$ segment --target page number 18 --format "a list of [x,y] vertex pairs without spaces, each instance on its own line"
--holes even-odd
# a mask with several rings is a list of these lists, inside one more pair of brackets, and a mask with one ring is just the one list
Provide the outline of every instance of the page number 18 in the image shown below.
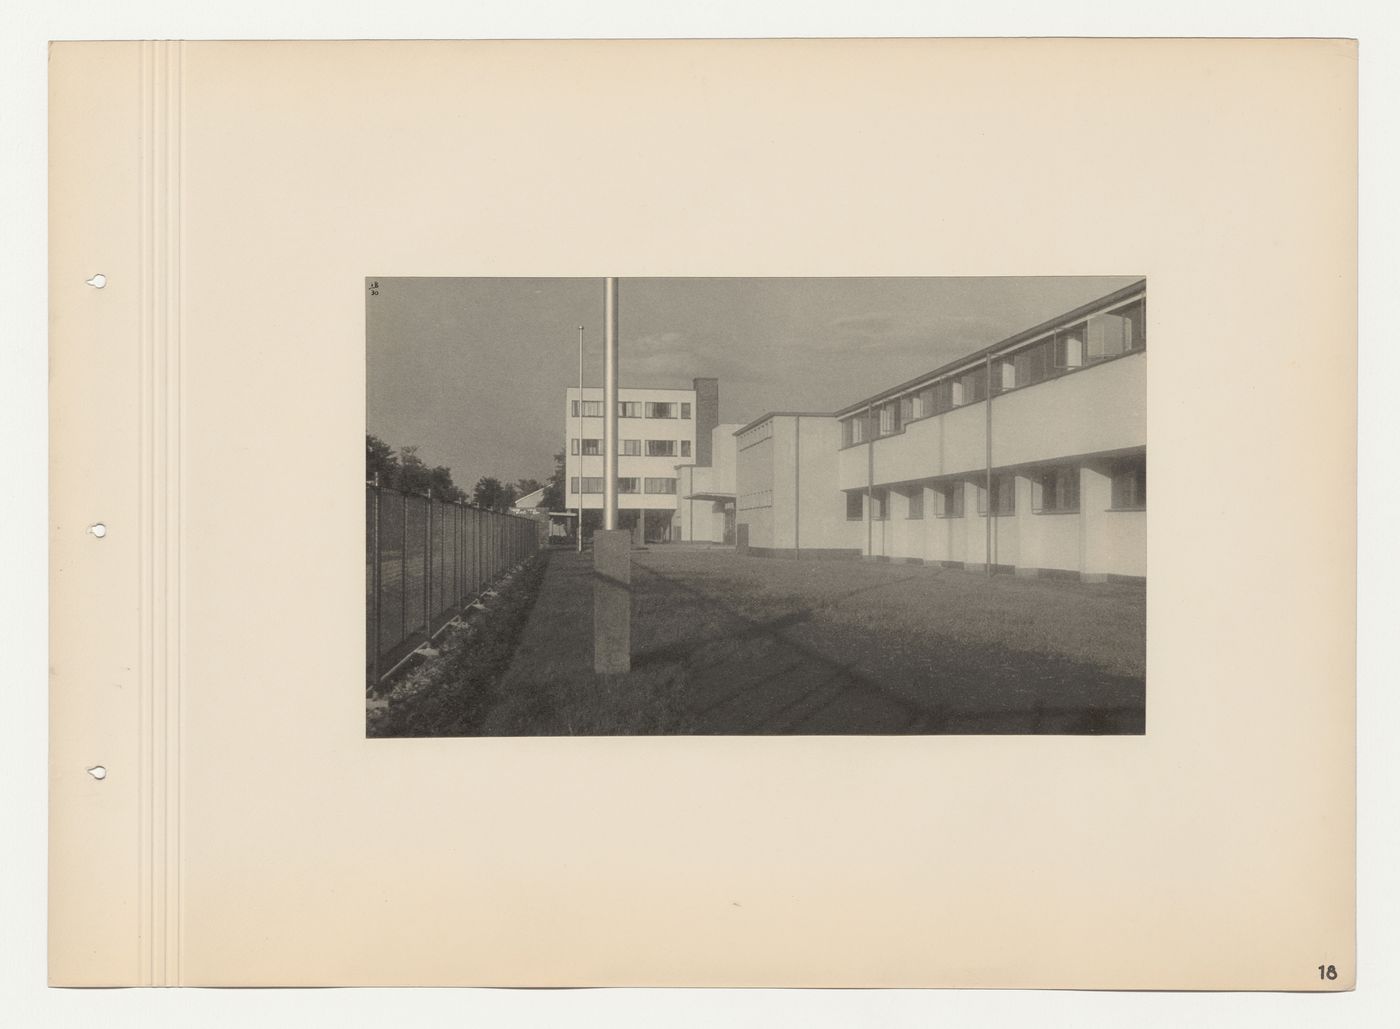
[[1334,965],[1321,965],[1317,966],[1320,978],[1327,980],[1333,980],[1337,979],[1338,975],[1337,971]]

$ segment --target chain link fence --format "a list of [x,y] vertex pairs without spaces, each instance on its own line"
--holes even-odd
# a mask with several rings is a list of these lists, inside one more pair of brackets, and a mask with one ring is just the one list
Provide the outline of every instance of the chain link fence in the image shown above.
[[537,552],[545,528],[540,521],[366,484],[366,545],[367,685],[372,688],[504,574]]

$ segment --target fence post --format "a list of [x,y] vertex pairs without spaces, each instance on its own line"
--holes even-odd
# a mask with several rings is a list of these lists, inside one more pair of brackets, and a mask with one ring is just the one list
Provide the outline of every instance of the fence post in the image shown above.
[[426,501],[424,555],[424,594],[425,644],[430,644],[432,633],[432,527],[433,517],[432,491],[429,487]]
[[396,646],[409,636],[409,626],[407,620],[407,556],[409,537],[408,532],[409,510],[409,498],[407,493],[401,493],[401,562],[399,586],[401,612],[399,625],[400,631]]
[[372,529],[373,535],[372,554],[373,624],[372,685],[377,686],[379,681],[381,657],[382,578],[381,567],[381,532],[380,511],[381,497],[379,485],[379,473],[375,473],[372,491],[373,500],[372,509]]

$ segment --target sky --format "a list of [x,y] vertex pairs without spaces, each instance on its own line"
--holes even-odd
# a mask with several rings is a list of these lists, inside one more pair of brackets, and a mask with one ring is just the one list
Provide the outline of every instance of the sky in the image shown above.
[[[1139,280],[1134,275],[1093,277],[702,279],[622,279],[619,284],[619,385],[688,388],[695,377],[719,378],[721,422],[743,423],[774,410],[833,411]],[[465,490],[485,475],[508,481],[548,478],[565,433],[561,412],[564,389],[577,384],[578,325],[585,328],[585,386],[602,385],[603,279],[383,278],[367,301],[367,430],[396,448],[415,445],[428,465],[446,465]]]

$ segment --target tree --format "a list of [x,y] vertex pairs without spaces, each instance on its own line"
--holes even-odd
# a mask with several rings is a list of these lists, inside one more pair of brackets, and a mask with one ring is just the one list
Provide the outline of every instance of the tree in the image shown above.
[[454,483],[449,468],[442,466],[436,466],[429,471],[429,481],[433,497],[449,501],[466,502],[466,493]]
[[399,462],[391,446],[374,435],[366,435],[367,447],[366,482],[378,481],[379,485],[392,488],[397,486],[400,472]]
[[399,455],[400,464],[399,489],[409,493],[425,493],[432,485],[432,474],[422,459],[417,453],[418,446],[406,446],[400,448]]
[[554,455],[555,467],[545,490],[542,505],[548,511],[562,511],[564,507],[565,489],[565,453],[561,450]]
[[472,504],[482,508],[503,512],[509,509],[515,498],[513,487],[501,483],[498,478],[487,476],[478,480],[473,489]]

